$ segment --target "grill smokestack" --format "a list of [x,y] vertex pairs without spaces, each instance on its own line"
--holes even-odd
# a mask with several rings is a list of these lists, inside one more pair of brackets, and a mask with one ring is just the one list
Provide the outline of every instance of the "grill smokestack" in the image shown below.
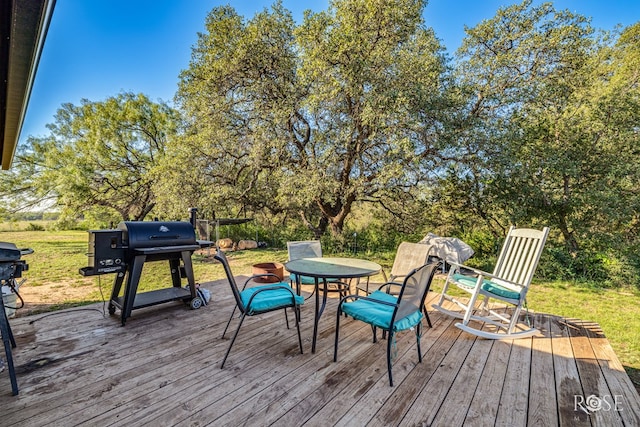
[[189,207],[189,212],[190,222],[194,228],[195,230],[196,226],[197,218],[197,213],[198,209],[194,207],[190,208]]

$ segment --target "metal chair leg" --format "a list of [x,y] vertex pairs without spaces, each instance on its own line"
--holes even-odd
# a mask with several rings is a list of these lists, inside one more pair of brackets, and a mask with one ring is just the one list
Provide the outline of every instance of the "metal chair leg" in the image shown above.
[[339,305],[339,307],[337,311],[337,318],[335,330],[335,334],[334,351],[334,357],[332,361],[337,362],[338,343],[339,341],[340,319],[342,314],[342,310],[340,309],[341,305]]
[[225,355],[220,367],[221,369],[223,368],[227,358],[234,343],[238,335],[241,326],[244,320],[245,316],[244,312],[240,319],[240,321],[228,348]]
[[287,329],[291,329],[290,328],[288,320],[287,309],[285,306],[284,311],[284,312],[286,324]]
[[[297,332],[299,341],[300,353],[303,354],[303,349],[301,336],[300,327],[300,307],[295,307],[294,310]],[[285,312],[286,314],[286,310],[285,308]]]
[[394,335],[392,331],[389,331],[389,335],[387,345],[387,360],[388,374],[391,388],[392,386],[393,388],[392,367],[391,353],[392,351],[392,343]]
[[423,307],[423,312],[427,321],[429,328],[431,328],[433,327],[428,313],[426,307]]
[[232,320],[236,310],[237,306],[234,306],[233,310],[230,317],[224,330],[221,338],[225,338],[224,337],[229,326]]
[[421,342],[421,323],[418,323],[416,327],[416,333],[417,347],[419,362],[420,364],[422,361]]

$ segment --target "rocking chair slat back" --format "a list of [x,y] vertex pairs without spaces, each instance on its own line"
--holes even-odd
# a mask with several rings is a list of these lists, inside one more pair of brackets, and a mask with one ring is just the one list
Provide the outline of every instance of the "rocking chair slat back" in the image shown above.
[[546,234],[543,230],[521,229],[516,229],[512,227],[508,234],[500,254],[493,273],[500,278],[517,284],[523,288],[527,288],[532,279],[546,240]]

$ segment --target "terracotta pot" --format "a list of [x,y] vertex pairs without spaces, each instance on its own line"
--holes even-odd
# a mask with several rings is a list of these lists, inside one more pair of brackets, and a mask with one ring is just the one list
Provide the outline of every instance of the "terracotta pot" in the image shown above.
[[284,268],[283,264],[274,262],[267,262],[253,265],[253,274],[264,274],[268,273],[275,274],[279,278],[273,277],[262,277],[254,279],[255,282],[262,283],[275,283],[283,280],[284,272]]

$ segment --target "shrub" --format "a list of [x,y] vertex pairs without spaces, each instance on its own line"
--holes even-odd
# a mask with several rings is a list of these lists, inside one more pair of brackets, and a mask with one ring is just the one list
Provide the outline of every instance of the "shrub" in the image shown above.
[[478,231],[473,231],[458,237],[471,247],[474,251],[473,260],[483,259],[495,259],[499,252],[505,239],[503,238],[498,239],[494,235],[487,231],[480,230]]
[[591,250],[583,250],[574,255],[570,254],[564,247],[548,245],[543,252],[540,263],[536,272],[536,278],[551,281],[577,281],[598,288],[618,288],[632,286],[639,287],[638,278],[639,268],[633,261],[620,254],[609,252],[602,252]]

